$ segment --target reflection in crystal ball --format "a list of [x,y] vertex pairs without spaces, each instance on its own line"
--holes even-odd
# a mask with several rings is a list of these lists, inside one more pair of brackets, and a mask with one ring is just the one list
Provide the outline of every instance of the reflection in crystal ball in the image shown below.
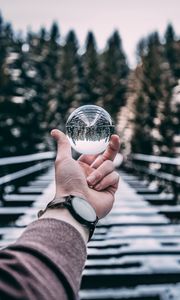
[[84,105],[73,111],[69,117],[66,124],[66,133],[72,147],[78,152],[84,154],[97,154],[103,152],[106,148],[108,144],[110,137],[114,130],[114,128],[111,117],[110,117],[109,113],[102,108],[98,106],[94,105]]

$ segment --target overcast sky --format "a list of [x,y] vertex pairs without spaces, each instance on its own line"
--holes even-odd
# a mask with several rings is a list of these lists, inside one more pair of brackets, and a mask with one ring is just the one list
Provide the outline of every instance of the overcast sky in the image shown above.
[[108,38],[114,29],[118,29],[122,38],[124,47],[130,63],[134,65],[135,57],[135,46],[140,38],[147,35],[150,31],[158,30],[160,34],[164,33],[167,23],[171,21],[174,26],[176,33],[180,33],[180,0],[88,0],[4,0],[0,0],[0,9],[5,19],[12,22],[13,26],[16,30],[21,30],[25,32],[29,27],[33,30],[38,30],[42,24],[48,28],[54,19],[59,23],[61,35],[64,37],[69,29],[75,29],[80,45],[84,44],[85,38],[88,31],[92,30],[96,37],[97,44],[99,49],[103,48]]

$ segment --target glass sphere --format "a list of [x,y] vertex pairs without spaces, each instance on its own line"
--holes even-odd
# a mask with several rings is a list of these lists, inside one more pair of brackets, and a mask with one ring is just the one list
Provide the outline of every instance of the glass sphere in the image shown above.
[[69,117],[66,124],[66,134],[68,138],[73,149],[80,153],[85,154],[98,154],[104,151],[108,144],[110,137],[114,130],[113,122],[109,113],[102,108],[98,106],[94,105],[84,105],[73,111]]

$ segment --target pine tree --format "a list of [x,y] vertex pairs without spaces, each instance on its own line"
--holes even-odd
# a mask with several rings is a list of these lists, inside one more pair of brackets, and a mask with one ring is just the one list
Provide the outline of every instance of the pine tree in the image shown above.
[[146,49],[140,52],[143,53],[141,60],[141,69],[140,87],[137,94],[135,113],[135,125],[132,146],[133,151],[149,154],[164,154],[163,149],[163,145],[170,143],[168,131],[163,129],[168,125],[165,125],[165,117],[168,123],[167,110],[171,101],[172,89],[174,84],[174,80],[164,54],[164,49],[160,41],[157,33],[153,33],[148,38],[146,44]]
[[[39,118],[41,115],[41,108],[36,98],[38,91],[37,87],[36,80],[38,80],[38,76],[34,61],[35,56],[32,59],[32,45],[29,52],[23,52],[23,47],[24,41],[17,41],[16,44],[17,57],[9,67],[11,72],[14,85],[14,90],[9,104],[7,105],[10,107],[14,107],[15,115],[13,119],[13,126],[12,130],[16,142],[12,143],[12,139],[9,138],[9,143],[15,145],[16,145],[15,153],[19,155],[37,152],[41,149],[39,147],[43,140],[43,136],[41,128],[41,122],[39,122]],[[17,72],[17,75],[13,75],[15,73]],[[32,44],[35,42],[32,40]],[[35,36],[32,38],[35,39]],[[41,84],[42,86],[42,79]]]
[[180,108],[180,107],[176,93],[175,93],[178,88],[178,84],[176,88],[177,89],[173,89],[175,81],[174,81],[169,89],[164,96],[163,103],[161,103],[161,107],[159,109],[159,118],[160,122],[159,127],[159,131],[161,138],[159,142],[160,154],[166,156],[172,156],[172,157],[176,156],[175,142],[175,138],[179,133]]
[[179,60],[180,54],[180,44],[177,40],[176,42],[176,35],[173,27],[172,24],[168,24],[165,34],[165,52],[167,59],[169,63],[174,76],[176,76],[175,77],[177,81],[180,77],[180,58]]
[[4,35],[3,28],[3,19],[1,15],[0,16],[0,92],[1,102],[2,100],[3,94],[7,80],[7,76],[5,72],[5,64],[6,52],[6,48],[4,44],[3,33]]
[[70,110],[77,107],[84,102],[86,95],[84,86],[83,81],[83,72],[81,63],[80,58],[78,52],[78,44],[77,39],[75,33],[71,30],[67,36],[66,42],[62,50],[61,57],[61,66],[60,64],[61,72],[61,79],[59,88],[58,99],[58,104],[56,118],[58,117],[58,123],[60,128],[64,131],[67,118],[70,112]]
[[0,96],[2,99],[0,100],[3,100],[6,95],[11,95],[12,91],[12,84],[8,70],[7,62],[7,58],[12,50],[10,47],[12,47],[13,43],[13,36],[12,29],[10,25],[5,23],[0,13]]
[[[179,99],[180,91],[180,81],[179,79],[178,83],[173,90],[173,92],[171,104],[171,114],[172,120],[173,138],[173,147],[174,145],[173,152],[173,156],[178,157],[178,156],[180,152],[180,137],[179,133],[180,123],[180,97]],[[176,168],[178,169],[178,167]],[[177,171],[178,174],[178,170]]]
[[41,30],[39,36],[35,36],[32,38],[30,52],[31,62],[30,62],[34,69],[36,74],[33,79],[33,83],[32,87],[34,92],[28,104],[29,108],[31,108],[33,117],[31,121],[36,128],[33,133],[34,141],[37,151],[39,150],[43,151],[49,149],[49,133],[51,128],[52,128],[51,124],[53,117],[54,111],[51,109],[53,100],[55,103],[55,99],[57,94],[57,90],[58,78],[57,80],[59,52],[60,47],[56,40],[59,38],[59,32],[57,24],[53,24],[50,31],[50,35],[43,27]]
[[152,154],[153,146],[153,140],[151,135],[151,131],[150,131],[146,121],[148,118],[148,113],[149,113],[147,109],[148,105],[148,99],[147,95],[143,92],[142,86],[143,78],[143,70],[141,66],[140,66],[135,69],[133,76],[134,78],[134,85],[133,90],[129,92],[135,94],[134,98],[134,106],[133,104],[134,112],[134,116],[132,122],[134,123],[133,128],[133,132],[131,144],[131,149],[133,153],[137,153]]
[[[100,72],[99,57],[97,50],[95,38],[92,32],[89,32],[87,36],[86,43],[86,47],[84,55],[82,57],[83,64],[84,70],[85,82],[85,86],[88,97],[87,99],[89,104],[97,104],[98,100],[102,93],[101,88],[100,78],[101,74]],[[86,104],[88,104],[87,103],[83,103]]]
[[124,52],[122,48],[122,44],[121,39],[118,32],[116,30],[109,40],[105,51],[102,56],[102,77],[103,89],[102,104],[104,107],[110,114],[116,123],[117,121],[117,117],[121,107],[126,103],[127,79],[128,74],[129,70]]
[[0,150],[0,156],[7,156],[15,152],[17,147],[15,135],[16,133],[14,130],[14,125],[16,117],[17,109],[17,105],[11,101],[12,96],[14,92],[14,83],[12,79],[11,72],[9,67],[12,63],[14,53],[13,52],[13,35],[11,26],[5,22],[0,14],[0,127],[4,129],[1,131],[0,140],[1,147]]
[[46,58],[47,61],[45,62],[48,64],[50,72],[50,78],[48,79],[52,79],[55,82],[57,80],[59,72],[58,67],[59,58],[60,52],[60,47],[59,42],[60,36],[58,24],[55,22],[54,22],[51,27],[50,32],[50,38],[48,46],[48,54]]
[[148,69],[145,77],[149,77],[151,81],[147,90],[149,98],[149,117],[147,121],[151,130],[151,135],[153,138],[153,154],[167,155],[168,156],[172,154],[172,143],[173,139],[171,119],[171,105],[172,91],[175,83],[173,75],[171,71],[170,66],[166,58],[164,48],[160,42],[157,33],[154,34],[149,37],[149,66],[151,66],[148,72]]

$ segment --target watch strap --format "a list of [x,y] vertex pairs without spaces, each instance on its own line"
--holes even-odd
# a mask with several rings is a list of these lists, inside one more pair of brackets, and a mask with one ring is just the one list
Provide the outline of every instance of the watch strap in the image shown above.
[[64,197],[60,198],[55,198],[47,204],[46,208],[44,210],[40,210],[37,215],[39,219],[46,211],[48,210],[46,209],[52,208],[50,209],[63,208],[64,206],[64,202],[66,201],[66,197],[62,198]]
[[[96,216],[96,220],[93,222],[89,222],[80,217],[74,210],[71,204],[71,202],[74,196],[71,195],[63,198],[55,198],[50,202],[49,202],[44,210],[40,210],[38,213],[38,218],[39,218],[44,214],[47,209],[66,208],[67,208],[76,221],[77,221],[83,226],[89,229],[89,238],[88,240],[89,242],[93,234],[97,223],[99,219]],[[84,201],[86,201],[85,199]]]

